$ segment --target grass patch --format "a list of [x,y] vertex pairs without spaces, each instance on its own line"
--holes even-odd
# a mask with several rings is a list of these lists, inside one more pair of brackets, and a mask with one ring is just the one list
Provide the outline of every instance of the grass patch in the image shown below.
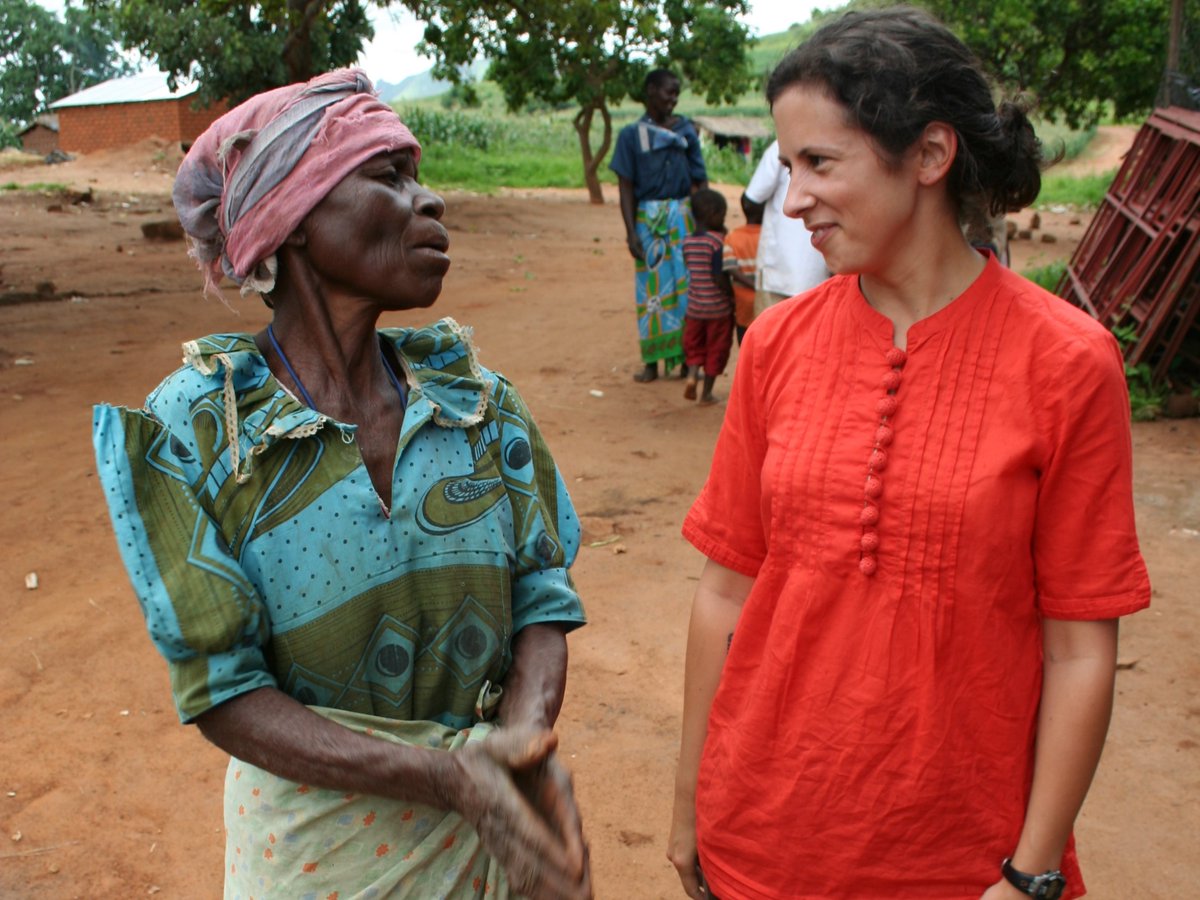
[[1042,143],[1045,156],[1052,159],[1061,149],[1063,162],[1077,158],[1087,147],[1096,135],[1098,129],[1094,126],[1079,130],[1073,130],[1063,123],[1055,123],[1039,119],[1034,121],[1035,132]]
[[16,191],[20,190],[50,194],[59,194],[68,192],[70,190],[69,186],[61,183],[49,183],[37,182],[24,185],[17,184],[16,182],[9,182],[0,185],[0,191]]
[[1072,176],[1048,174],[1043,177],[1041,190],[1035,204],[1041,207],[1060,205],[1082,210],[1091,210],[1099,207],[1116,174],[1115,170],[1104,173],[1080,176]]

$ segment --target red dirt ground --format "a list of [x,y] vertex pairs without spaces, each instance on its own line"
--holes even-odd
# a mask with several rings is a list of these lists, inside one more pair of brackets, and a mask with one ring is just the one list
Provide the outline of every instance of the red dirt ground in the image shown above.
[[[166,194],[178,157],[150,141],[123,153],[0,172],[0,182],[62,182],[96,191],[90,204],[76,205],[27,191],[0,194],[0,496],[6,513],[0,523],[0,712],[0,896],[8,898],[208,898],[220,896],[222,754],[175,720],[163,666],[152,649],[119,561],[96,479],[90,444],[90,406],[99,400],[134,405],[179,361],[181,341],[220,330],[257,330],[267,311],[258,301],[232,301],[232,309],[200,296],[200,279],[180,244],[145,241],[138,226],[173,215]],[[628,260],[615,202],[595,208],[580,191],[447,196],[454,265],[435,312],[474,326],[483,361],[517,381],[551,443],[586,526],[585,544],[575,571],[592,623],[572,637],[568,697],[560,726],[564,759],[573,767],[601,899],[682,897],[664,854],[677,740],[686,620],[701,558],[678,534],[683,513],[703,481],[724,409],[685,403],[678,380],[638,386],[629,377],[637,367]],[[1118,702],[1108,748],[1078,828],[1080,853],[1095,900],[1200,897],[1200,671],[1197,587],[1200,565],[1200,420],[1135,423],[1137,521],[1155,586],[1154,605],[1123,625]],[[1056,234],[1057,242],[1022,241],[1013,246],[1016,269],[1069,255],[1087,222],[1071,223],[1072,213],[1042,213],[1042,231]],[[1105,153],[1082,164],[1114,169],[1130,137],[1125,130]],[[387,324],[416,323],[397,314]]]

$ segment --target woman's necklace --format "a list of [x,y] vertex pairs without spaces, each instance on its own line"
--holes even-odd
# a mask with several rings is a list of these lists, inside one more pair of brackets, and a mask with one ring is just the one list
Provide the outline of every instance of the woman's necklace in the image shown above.
[[[316,410],[316,405],[285,354],[274,333],[273,323],[268,325],[267,334],[271,344],[300,393],[307,406],[312,409]],[[400,397],[402,409],[406,403],[406,392],[381,347],[380,352],[384,367],[392,383]]]

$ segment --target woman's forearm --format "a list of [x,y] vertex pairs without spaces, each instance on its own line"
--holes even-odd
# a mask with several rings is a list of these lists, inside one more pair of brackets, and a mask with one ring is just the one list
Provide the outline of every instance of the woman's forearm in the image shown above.
[[546,729],[552,729],[560,711],[565,690],[568,655],[566,637],[562,626],[552,623],[528,625],[515,635],[512,646],[513,662],[504,682],[498,717],[501,724],[509,726],[521,724]]
[[304,705],[275,688],[261,688],[233,698],[199,716],[196,723],[206,738],[232,756],[291,781],[327,789],[376,795],[449,809],[449,785],[454,776],[450,754],[386,741],[348,729],[307,709]]
[[704,569],[693,603],[686,651],[683,718],[679,759],[676,776],[676,800],[694,796],[696,780],[707,729],[708,715],[716,692],[731,639],[743,605],[754,580],[709,561]]
[[1019,870],[1036,874],[1058,867],[1067,841],[1092,780],[1105,741],[1112,708],[1118,632],[1117,620],[1076,622],[1047,619],[1044,623],[1044,676],[1037,735],[1033,784],[1022,832],[1012,856],[1013,865]]

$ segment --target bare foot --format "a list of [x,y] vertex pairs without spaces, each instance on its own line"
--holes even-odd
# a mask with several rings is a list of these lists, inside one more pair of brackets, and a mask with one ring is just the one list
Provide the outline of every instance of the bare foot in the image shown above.
[[697,405],[704,406],[714,405],[719,402],[719,398],[711,394],[704,394],[699,399]]
[[657,366],[653,365],[647,364],[642,371],[633,375],[633,381],[640,383],[647,383],[655,381],[658,376]]
[[689,381],[685,387],[684,398],[688,400],[695,400],[697,396],[697,383],[694,381]]

